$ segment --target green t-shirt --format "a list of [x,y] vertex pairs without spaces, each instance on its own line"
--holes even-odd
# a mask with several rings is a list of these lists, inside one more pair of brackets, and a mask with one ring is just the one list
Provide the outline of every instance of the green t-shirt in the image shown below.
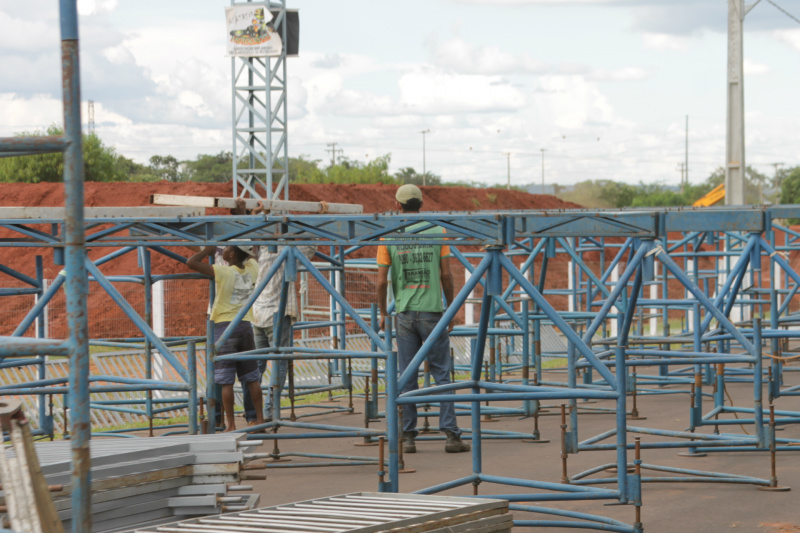
[[[383,266],[390,266],[392,284],[396,306],[396,312],[412,311],[433,312],[443,312],[443,304],[440,274],[440,258],[450,256],[449,245],[410,244],[381,246],[378,251],[378,265]],[[419,233],[445,233],[442,227],[433,227]],[[409,227],[407,231],[412,232],[414,228],[428,223],[422,223]]]

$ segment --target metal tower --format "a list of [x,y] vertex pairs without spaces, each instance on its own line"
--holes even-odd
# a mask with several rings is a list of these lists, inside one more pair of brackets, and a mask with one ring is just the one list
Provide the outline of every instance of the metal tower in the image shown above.
[[[286,1],[281,0],[265,4],[275,14],[274,27],[281,29],[281,37],[284,44],[279,57],[232,57],[232,80],[233,196],[266,199],[289,199],[288,176],[287,97],[286,46],[287,42]],[[238,5],[252,2],[237,2],[232,0],[231,5]]]

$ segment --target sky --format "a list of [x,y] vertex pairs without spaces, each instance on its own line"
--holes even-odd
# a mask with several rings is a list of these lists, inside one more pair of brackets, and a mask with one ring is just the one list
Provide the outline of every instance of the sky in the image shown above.
[[[364,161],[390,154],[390,172],[406,167],[433,172],[446,181],[476,181],[498,186],[540,184],[570,185],[586,180],[608,179],[630,183],[679,184],[688,135],[689,181],[699,183],[724,163],[726,118],[727,0],[352,0],[287,0],[287,8],[300,10],[300,54],[288,59],[289,155],[330,163],[332,142],[349,159]],[[226,56],[225,0],[79,0],[83,122],[87,123],[87,100],[94,100],[96,134],[119,153],[144,164],[153,154],[188,159],[232,149],[231,58]],[[761,0],[744,20],[746,163],[771,176],[776,164],[800,165],[800,92],[800,0]],[[0,137],[62,124],[57,2],[50,0],[0,2]]]

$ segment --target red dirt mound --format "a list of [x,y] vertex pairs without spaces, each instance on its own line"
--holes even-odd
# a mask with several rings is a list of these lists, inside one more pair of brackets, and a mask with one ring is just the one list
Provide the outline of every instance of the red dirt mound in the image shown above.
[[[461,211],[535,209],[563,209],[581,207],[554,197],[499,189],[476,189],[457,187],[423,187],[424,201],[423,211]],[[149,206],[150,196],[157,193],[183,195],[227,197],[231,195],[231,185],[220,183],[101,183],[91,182],[85,184],[85,206]],[[366,213],[390,211],[395,208],[394,195],[397,187],[392,185],[341,185],[327,184],[315,185],[290,185],[290,199],[301,201],[325,201],[335,203],[354,203],[363,205]],[[0,206],[62,206],[64,202],[64,190],[61,184],[42,183],[38,184],[0,184]],[[30,276],[35,276],[34,255],[44,255],[45,277],[52,278],[59,270],[52,263],[52,252],[44,249],[26,248],[2,248],[0,252],[0,263]],[[134,254],[103,266],[103,271],[108,274],[130,274],[139,271]],[[152,271],[157,274],[176,273],[174,262],[154,253]],[[90,257],[97,258],[111,250],[90,251]],[[0,233],[0,238],[12,237],[6,233]],[[220,210],[208,210],[212,215]]]
[[[424,198],[423,211],[469,211],[492,210],[557,209],[579,208],[576,204],[561,201],[554,197],[499,189],[477,189],[457,187],[422,187]],[[228,197],[232,195],[231,185],[216,183],[92,183],[85,183],[85,206],[149,206],[150,196],[155,193],[199,196]],[[324,201],[332,203],[353,203],[363,205],[366,213],[383,212],[395,209],[394,194],[398,186],[388,185],[344,185],[324,184],[318,185],[301,184],[290,186],[290,199],[301,201]],[[42,183],[38,184],[0,184],[0,206],[64,206],[64,189],[62,184]],[[53,279],[62,267],[54,265],[52,250],[44,248],[14,248],[2,247],[0,251],[0,264],[35,278],[35,255],[42,255],[45,279]],[[119,336],[109,324],[117,320],[128,321],[103,291],[92,290],[89,298],[90,320],[90,336],[95,337]],[[201,315],[205,313],[207,294],[202,290],[191,290],[187,298],[196,302],[191,309],[172,310],[169,314],[177,324],[167,324],[167,336],[172,328],[181,329],[180,334],[203,334],[204,323],[182,318],[181,312],[193,312],[196,307]],[[106,275],[130,275],[142,273],[136,253],[131,252],[100,267]],[[152,274],[169,274],[187,271],[182,265],[157,253],[152,253]],[[140,286],[128,283],[117,284],[128,302],[143,316],[144,306]],[[107,247],[89,250],[89,257],[96,259],[112,252]],[[0,229],[0,239],[19,238],[19,234]],[[9,334],[13,329],[13,324],[0,324],[0,333]],[[185,248],[177,248],[177,252],[188,257],[191,253]],[[0,275],[0,283],[10,280],[6,275]],[[221,214],[223,210],[209,210],[209,214]],[[195,324],[188,328],[184,327],[189,321]],[[363,254],[370,255],[374,253],[366,249]],[[463,280],[458,280],[457,286],[463,284]],[[43,232],[51,228],[40,227]]]

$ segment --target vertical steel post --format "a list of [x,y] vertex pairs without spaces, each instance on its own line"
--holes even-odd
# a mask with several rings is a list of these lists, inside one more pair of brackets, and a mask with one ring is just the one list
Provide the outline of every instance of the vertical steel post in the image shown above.
[[615,348],[615,360],[617,383],[616,420],[617,418],[616,445],[616,455],[618,484],[620,493],[620,502],[625,503],[628,497],[627,490],[628,485],[627,462],[627,435],[626,426],[627,422],[626,389],[627,369],[625,363],[625,347],[618,345]]
[[754,430],[758,440],[758,448],[764,448],[767,446],[766,441],[766,434],[764,424],[762,379],[763,375],[762,346],[762,319],[759,317],[753,317],[753,343],[754,353],[752,354],[756,359],[754,367],[754,377],[753,381],[754,391],[754,420],[755,426]]
[[195,436],[198,432],[198,421],[197,412],[198,406],[197,383],[196,345],[195,341],[189,341],[187,345],[187,363],[189,374],[188,409],[188,433]]
[[[39,431],[47,435],[52,435],[52,418],[47,416],[46,410],[47,402],[47,396],[40,394],[38,409]],[[45,291],[45,283],[43,273],[43,267],[42,256],[36,255],[36,278],[39,290],[36,296],[37,303],[43,298]],[[36,331],[35,336],[40,339],[44,339],[46,335],[44,312],[40,312],[36,314]],[[47,355],[40,356],[41,362],[38,366],[38,378],[42,380],[46,379],[47,369]]]
[[221,399],[217,392],[217,388],[214,375],[214,361],[216,352],[214,338],[214,325],[212,321],[208,319],[207,324],[206,349],[206,395],[208,423],[209,434],[215,434],[217,425],[216,420],[217,412],[220,412],[221,403]]
[[[770,329],[777,331],[779,328],[779,318],[780,312],[778,286],[776,282],[776,277],[779,277],[781,270],[771,258],[769,259],[770,315]],[[781,360],[773,358],[771,362],[772,374],[772,379],[769,384],[769,402],[771,405],[775,398],[780,397],[780,390],[782,379],[782,371],[783,365]],[[771,248],[774,250],[776,246],[776,233],[771,221],[768,217],[767,222],[768,236]],[[771,353],[778,356],[782,356],[781,343],[781,339],[773,338],[770,342]]]
[[[151,261],[150,250],[144,247],[138,247],[139,258],[143,272],[144,304],[144,320],[149,327],[153,328],[152,309],[152,292]],[[149,338],[145,335],[144,344],[145,366],[145,379],[153,379],[153,358],[151,342]],[[146,393],[146,415],[149,425],[149,436],[153,437],[153,391],[149,389]],[[164,379],[160,375],[159,379]]]
[[[521,381],[523,386],[527,387],[531,381],[529,376],[531,363],[530,342],[530,327],[529,308],[530,300],[524,299],[522,302],[522,315],[524,327],[522,333],[522,376]],[[532,412],[532,400],[523,400],[523,411],[526,416],[531,416]]]
[[89,533],[91,529],[91,497],[90,453],[91,425],[89,403],[89,354],[87,305],[88,287],[88,278],[85,266],[84,191],[84,164],[83,160],[80,103],[80,77],[77,0],[60,0],[60,12],[64,122],[64,136],[68,146],[64,153],[65,227],[64,243],[65,265],[67,280],[65,288],[70,352],[70,382],[71,418],[70,443],[72,460],[71,492],[73,533]]
[[[625,503],[630,499],[627,468],[627,375],[626,352],[630,331],[632,326],[638,300],[643,284],[643,270],[647,267],[642,262],[637,266],[636,275],[631,289],[629,305],[624,315],[624,320],[618,336],[615,348],[615,367],[617,383],[617,394],[616,417],[617,421],[616,442],[618,484],[620,492],[620,502]],[[642,248],[648,249],[652,247],[652,243],[644,242]]]
[[399,443],[398,412],[397,406],[398,384],[399,375],[398,370],[397,352],[393,349],[392,326],[392,317],[386,317],[385,328],[386,357],[385,368],[386,397],[385,408],[386,425],[389,448],[389,475],[388,492],[399,492],[399,457],[398,453]]
[[[485,350],[487,335],[491,322],[492,295],[502,293],[502,270],[496,256],[502,253],[497,249],[490,249],[488,253],[492,259],[485,274],[485,282],[475,347],[471,355],[471,379],[477,384],[481,379],[481,370],[485,356]],[[473,474],[477,475],[482,472],[481,425],[480,416],[481,412],[480,401],[471,402],[471,427]],[[481,392],[480,385],[475,385],[470,392],[477,395]]]
[[[569,427],[566,435],[567,443],[566,445],[568,453],[577,453],[578,414],[577,407],[577,399],[571,397],[568,401],[569,411]],[[568,341],[567,350],[568,376],[567,388],[574,390],[578,388],[577,383],[577,370],[576,365],[578,356],[577,356],[574,342]]]

